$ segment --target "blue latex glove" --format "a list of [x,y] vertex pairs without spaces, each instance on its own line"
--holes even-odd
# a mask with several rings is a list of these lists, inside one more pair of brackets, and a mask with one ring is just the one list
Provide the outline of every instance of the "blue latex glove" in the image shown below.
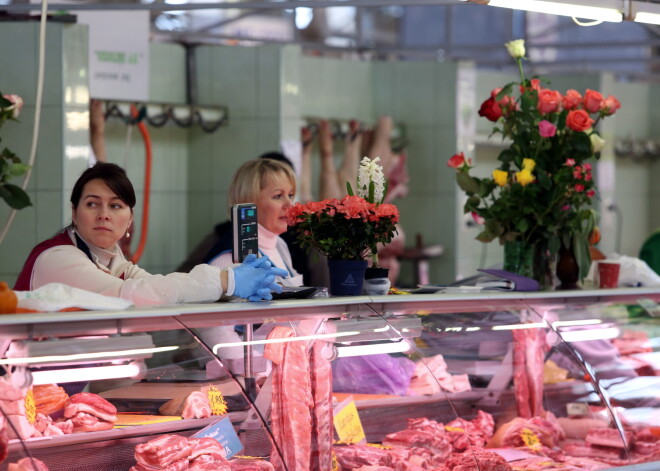
[[272,299],[272,292],[282,293],[282,288],[279,284],[275,283],[275,276],[288,276],[288,271],[274,267],[267,256],[257,258],[255,254],[250,254],[244,260],[242,264],[233,268],[235,285],[234,291],[234,295],[253,301],[268,300]]

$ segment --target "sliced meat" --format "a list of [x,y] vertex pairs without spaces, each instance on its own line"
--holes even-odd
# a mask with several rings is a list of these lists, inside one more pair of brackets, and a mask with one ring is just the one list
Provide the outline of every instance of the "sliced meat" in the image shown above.
[[73,426],[73,433],[74,433],[109,430],[113,428],[113,422],[108,422],[101,420],[94,415],[84,412],[79,412],[70,418]]
[[79,393],[69,397],[65,406],[64,415],[67,418],[71,418],[75,415],[82,412],[92,415],[106,422],[116,422],[116,416],[117,410],[115,406],[97,394],[89,393]]
[[215,455],[221,456],[222,460],[226,461],[226,452],[220,443],[216,439],[205,437],[203,438],[189,438],[188,443],[192,448],[188,459],[192,461],[196,458],[205,455],[214,455],[214,460],[218,460]]
[[584,441],[590,445],[594,445],[625,449],[629,448],[633,440],[632,432],[624,431],[625,443],[619,431],[611,428],[596,428],[589,431]]
[[145,466],[139,463],[132,467],[131,467],[129,471],[183,471],[189,469],[189,463],[187,459],[182,459],[168,465],[168,466],[156,468]]
[[178,461],[185,459],[187,466],[187,459],[192,451],[193,446],[189,444],[186,438],[178,435],[163,435],[142,444],[138,444],[135,448],[134,456],[138,464],[146,468],[165,468]]
[[332,399],[332,370],[330,361],[323,357],[322,350],[326,342],[316,341],[310,353],[311,359],[310,367],[312,396],[315,404],[312,417],[312,430],[311,471],[323,471],[332,469],[333,422]]
[[474,449],[465,453],[454,453],[446,460],[445,465],[448,470],[453,471],[512,471],[513,469],[504,458],[496,453],[479,449]]
[[274,468],[272,464],[266,461],[255,459],[244,459],[233,459],[229,462],[231,471],[274,471]]

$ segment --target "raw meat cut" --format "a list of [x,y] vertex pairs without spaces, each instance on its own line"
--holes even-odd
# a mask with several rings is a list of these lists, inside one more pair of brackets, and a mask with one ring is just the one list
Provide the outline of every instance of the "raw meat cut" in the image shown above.
[[605,446],[623,449],[629,448],[632,445],[633,437],[632,432],[624,431],[625,443],[619,431],[615,429],[607,428],[597,428],[589,431],[585,439],[585,442],[591,445]]
[[271,423],[273,436],[281,451],[281,458],[275,446],[271,453],[271,462],[276,470],[301,471],[309,470],[311,455],[312,421],[311,410],[313,403],[311,392],[309,364],[306,341],[296,340],[294,330],[288,327],[276,326],[268,335],[267,339],[290,339],[289,341],[266,344],[263,356],[273,362],[272,401]]
[[191,453],[188,457],[189,460],[193,460],[198,457],[205,455],[220,455],[226,462],[226,452],[220,443],[216,439],[205,437],[203,438],[188,438],[188,442],[192,447]]
[[390,466],[392,463],[392,459],[387,450],[382,448],[378,448],[365,445],[349,445],[345,446],[335,446],[334,450],[340,469],[352,470],[360,467],[369,465]]
[[4,416],[0,412],[0,463],[5,460],[8,454],[8,444],[7,425]]
[[132,467],[131,467],[129,471],[183,471],[189,469],[189,463],[187,459],[182,459],[168,465],[164,467],[154,468],[145,466],[139,463]]
[[575,438],[584,439],[591,429],[600,428],[607,428],[608,424],[605,420],[594,418],[584,418],[562,417],[557,419],[567,438]]
[[518,412],[518,417],[527,418],[543,415],[542,402],[543,387],[544,355],[547,347],[544,330],[537,328],[517,329],[512,331],[513,339],[513,355],[514,389]]
[[231,467],[230,469],[233,471],[274,471],[274,468],[272,464],[266,461],[254,459],[239,458],[237,459],[233,459],[229,462]]
[[322,351],[326,343],[317,340],[312,347],[310,354],[311,394],[314,405],[312,418],[311,471],[325,471],[332,468],[333,423],[332,398],[332,370],[330,361],[323,356]]
[[178,435],[163,435],[143,444],[138,444],[135,448],[134,456],[137,462],[147,468],[164,468],[180,460],[185,459],[187,464],[187,459],[193,450],[193,446],[189,444],[186,438]]
[[9,463],[8,467],[8,471],[50,471],[46,464],[35,458],[27,457],[21,459],[16,463]]
[[80,432],[99,431],[112,429],[117,419],[116,415],[117,411],[115,406],[97,394],[91,393],[80,393],[70,396],[66,403],[64,410],[64,417],[71,420],[73,427],[73,432]]
[[474,449],[465,453],[454,453],[448,458],[444,464],[445,470],[450,471],[512,471],[513,469],[503,457],[495,453],[478,449]]
[[212,410],[207,395],[200,391],[194,391],[189,394],[184,401],[181,415],[184,419],[199,418],[209,418],[212,414]]
[[63,409],[69,397],[62,387],[55,384],[35,385],[32,390],[37,412],[47,415],[50,415]]

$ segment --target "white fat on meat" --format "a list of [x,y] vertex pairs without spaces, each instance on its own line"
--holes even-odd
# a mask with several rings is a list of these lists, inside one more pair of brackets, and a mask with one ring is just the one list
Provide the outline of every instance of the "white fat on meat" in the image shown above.
[[164,468],[176,462],[185,458],[187,465],[188,459],[193,449],[193,445],[189,444],[186,438],[178,435],[163,435],[143,444],[138,444],[135,448],[134,456],[139,465],[147,468]]
[[7,424],[7,431],[9,439],[16,439],[18,438],[25,439],[41,435],[29,421],[25,415],[8,415],[7,418],[10,424]]
[[203,438],[189,438],[188,443],[192,446],[192,450],[188,458],[191,461],[198,457],[205,455],[219,455],[222,459],[226,461],[226,453],[224,448],[216,439],[205,437]]
[[181,415],[184,419],[197,418],[207,418],[212,415],[212,411],[209,400],[207,395],[200,391],[194,391],[189,394],[184,401]]
[[116,417],[117,409],[109,402],[97,394],[89,393],[79,393],[69,397],[65,406],[64,415],[67,418],[71,418],[81,412],[93,415],[102,420],[108,422],[116,422]]

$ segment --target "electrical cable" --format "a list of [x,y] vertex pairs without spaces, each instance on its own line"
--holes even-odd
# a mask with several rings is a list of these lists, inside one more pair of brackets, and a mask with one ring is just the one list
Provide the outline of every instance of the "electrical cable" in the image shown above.
[[[22,188],[25,192],[28,186],[36,158],[36,154],[40,124],[41,109],[43,94],[43,89],[45,62],[45,49],[46,21],[48,8],[48,4],[47,0],[43,0],[42,4],[40,21],[39,38],[38,69],[35,105],[35,113],[33,131],[30,155],[28,163],[29,167],[23,181]],[[17,212],[17,209],[12,209],[0,234],[0,243],[1,245],[12,224]]]
[[[139,243],[137,248],[131,259],[132,263],[137,263],[141,257],[145,248],[148,231],[148,225],[150,202],[150,193],[152,166],[152,149],[150,136],[143,120],[138,120],[137,125],[143,139],[145,147],[145,172],[142,219],[141,223]],[[131,104],[131,111],[133,118],[137,119],[139,114],[137,108]]]

